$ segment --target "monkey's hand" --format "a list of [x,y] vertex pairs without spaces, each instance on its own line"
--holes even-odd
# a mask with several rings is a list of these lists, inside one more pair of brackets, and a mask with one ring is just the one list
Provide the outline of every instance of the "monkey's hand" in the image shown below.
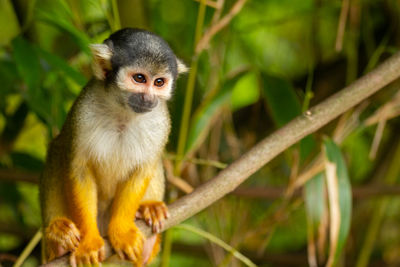
[[80,240],[80,232],[72,221],[66,218],[62,217],[61,218],[57,218],[51,221],[47,228],[45,230],[44,236],[46,247],[46,260],[50,261],[65,254],[69,252],[75,251],[79,244]]
[[104,241],[98,233],[92,233],[88,232],[83,237],[79,245],[75,251],[71,254],[70,259],[70,263],[73,267],[85,265],[83,266],[91,266],[93,265],[98,266],[100,262],[105,259],[105,252]]
[[121,259],[129,260],[136,264],[136,266],[142,266],[142,254],[144,239],[143,235],[134,223],[133,221],[128,223],[127,222],[115,224],[110,224],[108,232],[110,241],[115,251]]
[[159,233],[162,227],[164,222],[169,216],[168,209],[165,203],[161,201],[148,201],[141,203],[138,211],[136,214],[136,218],[144,220],[148,226],[152,228],[153,233]]

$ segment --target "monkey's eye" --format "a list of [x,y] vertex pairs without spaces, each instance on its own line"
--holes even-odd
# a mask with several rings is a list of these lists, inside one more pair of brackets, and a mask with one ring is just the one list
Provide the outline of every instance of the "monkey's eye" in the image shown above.
[[136,74],[132,76],[134,80],[138,83],[146,83],[146,80],[144,75],[142,74]]
[[154,85],[158,87],[162,87],[164,84],[165,83],[163,78],[158,78],[154,81]]

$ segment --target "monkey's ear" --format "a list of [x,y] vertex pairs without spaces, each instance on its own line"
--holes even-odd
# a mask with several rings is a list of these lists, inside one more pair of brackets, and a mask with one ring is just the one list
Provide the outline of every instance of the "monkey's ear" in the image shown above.
[[183,61],[177,58],[177,66],[178,74],[186,73],[190,70],[189,69],[183,62]]
[[94,74],[99,80],[104,80],[106,76],[106,73],[112,69],[111,64],[112,51],[108,45],[104,44],[91,44],[90,47],[91,50],[93,55],[93,61],[92,66]]

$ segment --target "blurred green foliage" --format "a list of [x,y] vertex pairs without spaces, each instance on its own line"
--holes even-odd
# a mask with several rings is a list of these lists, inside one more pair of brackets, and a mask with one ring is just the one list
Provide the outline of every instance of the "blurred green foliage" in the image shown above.
[[[208,48],[194,59],[196,24],[200,1],[160,0],[0,0],[0,262],[0,266],[12,266],[6,255],[18,256],[40,225],[40,212],[36,181],[45,160],[47,144],[59,131],[74,100],[91,76],[89,44],[102,42],[112,32],[122,27],[140,27],[153,31],[166,39],[179,57],[189,65],[194,60],[198,60],[194,95],[183,162],[178,175],[194,187],[213,177],[218,171],[209,161],[218,161],[229,164],[267,135],[364,74],[398,50],[400,42],[400,2],[393,0],[303,0],[249,0],[231,22],[211,39]],[[396,196],[392,205],[381,206],[378,201],[390,193],[386,185],[395,186],[392,192],[400,192],[396,185],[400,174],[393,169],[390,183],[380,178],[386,176],[388,167],[398,160],[393,152],[400,144],[399,82],[395,83],[383,91],[286,151],[251,177],[242,187],[252,190],[250,194],[233,193],[186,222],[203,229],[220,238],[261,266],[305,266],[309,264],[307,253],[311,240],[321,240],[321,229],[328,231],[323,216],[328,210],[325,178],[321,174],[306,183],[304,194],[283,194],[282,190],[292,187],[296,177],[314,166],[324,156],[322,136],[330,136],[333,141],[325,142],[339,158],[336,162],[339,195],[347,195],[340,199],[342,217],[347,228],[341,232],[336,265],[353,266],[357,262],[370,262],[380,266],[399,265],[400,230],[398,226],[400,210]],[[172,236],[172,252],[162,259],[170,258],[169,266],[238,266],[242,264],[220,247],[181,229],[174,229]],[[170,108],[173,127],[167,151],[176,155],[187,80],[184,76],[179,80]],[[235,0],[211,0],[210,3],[224,3],[219,10],[208,5],[204,19],[204,33],[235,6]],[[315,243],[320,266],[327,260],[329,253],[328,241],[324,246]],[[369,222],[375,212],[374,207],[381,207],[378,231],[372,231]],[[39,248],[35,248],[25,266],[35,266],[40,260]],[[172,185],[168,185],[168,200],[184,194]],[[365,249],[369,241],[364,238],[366,230],[373,241],[372,250]],[[384,122],[382,134],[377,131],[377,124]],[[373,143],[378,143],[377,152],[372,154]],[[194,163],[197,158],[204,159],[206,164]],[[353,189],[353,205],[349,189]],[[346,20],[339,20],[342,11]],[[337,42],[343,49],[336,50]],[[161,257],[154,265],[161,264]]]

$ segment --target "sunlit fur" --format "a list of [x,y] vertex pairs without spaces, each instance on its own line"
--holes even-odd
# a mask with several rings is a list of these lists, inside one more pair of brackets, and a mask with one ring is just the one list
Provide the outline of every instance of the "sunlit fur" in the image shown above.
[[104,70],[107,69],[111,69],[110,58],[111,60],[112,52],[108,46],[103,44],[93,44],[89,46],[95,58],[94,59],[96,63],[97,64],[92,64],[93,74],[100,80],[104,80],[105,78],[105,74]]
[[190,70],[189,69],[180,59],[177,59],[177,63],[178,73],[181,74],[186,73]]

